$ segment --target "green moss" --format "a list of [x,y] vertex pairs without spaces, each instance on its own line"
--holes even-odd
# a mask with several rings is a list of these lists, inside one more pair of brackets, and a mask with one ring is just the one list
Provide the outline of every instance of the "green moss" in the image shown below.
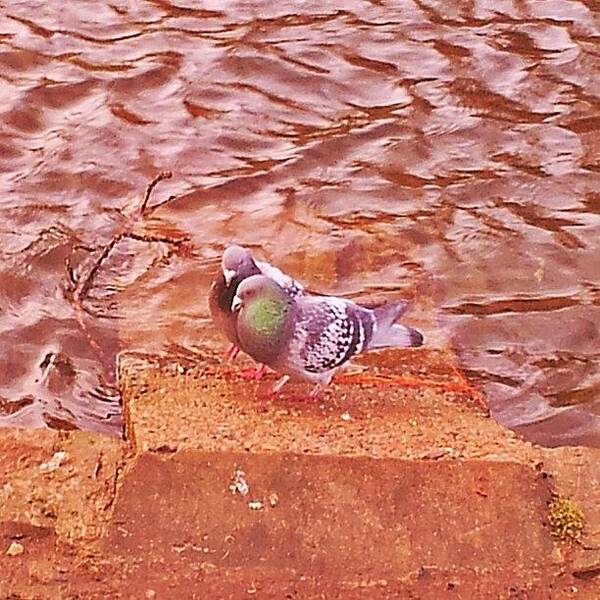
[[553,537],[563,540],[579,540],[584,526],[584,516],[581,510],[578,506],[571,498],[560,496],[555,496],[549,504],[549,510],[548,519]]

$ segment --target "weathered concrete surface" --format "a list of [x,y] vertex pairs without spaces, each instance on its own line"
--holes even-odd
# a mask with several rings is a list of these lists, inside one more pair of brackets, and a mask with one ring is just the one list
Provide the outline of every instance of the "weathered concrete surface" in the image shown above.
[[[597,594],[594,580],[575,580],[570,570],[570,549],[553,544],[545,514],[554,483],[543,471],[544,451],[524,442],[482,414],[446,355],[426,355],[413,362],[402,352],[402,361],[377,359],[384,386],[373,380],[335,385],[317,402],[307,401],[303,386],[292,386],[273,399],[267,391],[272,383],[245,382],[224,372],[210,359],[203,363],[162,364],[158,361],[123,356],[121,367],[127,434],[141,454],[125,475],[117,500],[114,526],[106,543],[125,557],[151,552],[163,564],[187,559],[213,574],[253,572],[257,569],[296,575],[337,585],[374,581],[387,582],[368,592],[376,597],[394,597],[393,585],[426,598],[437,576],[442,587],[460,578],[462,597],[494,596],[557,597],[566,594]],[[428,379],[423,387],[387,384],[384,375],[395,370]],[[145,526],[162,521],[156,529]]]
[[576,499],[585,516],[585,525],[581,540],[572,549],[573,571],[579,579],[600,579],[600,449],[565,447],[561,448],[543,450],[544,469],[551,473],[553,489],[564,496]]
[[127,452],[127,446],[120,440],[78,431],[68,432],[40,430],[1,429],[0,434],[0,569],[1,577],[0,598],[66,598],[80,592],[82,598],[93,586],[100,597],[114,590],[113,586],[102,584],[95,572],[95,545],[105,532],[111,518],[117,478]]
[[447,355],[427,353],[408,362],[404,351],[402,364],[396,363],[397,368],[417,379],[419,372],[426,372],[429,385],[418,387],[387,383],[385,377],[391,370],[379,369],[377,376],[382,379],[383,386],[376,385],[379,380],[331,385],[317,402],[307,398],[308,385],[287,385],[276,399],[270,394],[273,377],[259,383],[226,373],[216,366],[216,361],[186,366],[145,361],[135,356],[124,356],[121,361],[122,383],[127,400],[124,406],[125,435],[139,451],[154,450],[164,451],[191,448],[207,451],[308,453],[322,455],[364,456],[396,458],[485,458],[533,463],[540,457],[530,444],[522,442],[517,435],[484,417],[468,390],[462,390]]
[[[163,365],[159,360],[125,356],[120,366],[130,446],[116,440],[79,432],[0,430],[0,598],[444,598],[600,598],[600,580],[596,569],[598,534],[598,452],[580,448],[546,450],[529,445],[484,416],[449,360],[433,355],[414,362],[404,352],[400,362],[392,356],[380,357],[378,376],[333,386],[317,403],[305,400],[304,388],[292,386],[275,399],[266,393],[270,383],[246,382],[220,368],[216,356]],[[586,524],[580,543],[557,542],[550,535],[546,506],[553,492],[573,497],[585,512]],[[387,375],[396,369],[410,375],[403,387]],[[411,378],[428,377],[423,386]]]
[[103,532],[110,517],[117,476],[126,448],[124,443],[116,439],[84,432],[60,432],[48,430],[29,430],[9,429],[0,431],[0,514],[2,520],[27,523],[35,527],[48,528],[54,531],[61,541],[70,542],[80,539],[97,539]]
[[[306,575],[363,579],[396,579],[409,576],[426,566],[452,573],[455,569],[501,571],[520,582],[544,566],[539,561],[552,553],[552,542],[544,525],[549,490],[545,480],[525,466],[510,462],[468,461],[425,461],[283,454],[198,453],[184,450],[169,456],[146,453],[140,456],[123,482],[108,542],[115,551],[139,556],[150,549],[168,562],[175,553],[219,567],[251,567],[256,565],[293,570]],[[240,476],[249,491],[239,485]]]

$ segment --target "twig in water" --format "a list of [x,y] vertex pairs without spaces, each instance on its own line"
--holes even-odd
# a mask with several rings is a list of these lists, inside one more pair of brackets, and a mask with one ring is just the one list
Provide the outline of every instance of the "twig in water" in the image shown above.
[[125,235],[127,237],[134,240],[146,242],[151,243],[156,243],[158,242],[178,246],[187,241],[190,238],[181,238],[177,239],[164,236],[159,236],[151,234],[139,234],[131,232]]
[[71,262],[70,257],[65,257],[65,266],[69,283],[69,291],[75,292],[74,291],[77,286],[78,280],[77,275],[73,267]]
[[[171,239],[165,236],[134,234],[135,219],[130,219],[126,225],[119,232],[115,234],[105,246],[98,248],[93,248],[79,244],[77,247],[92,251],[101,248],[100,253],[85,274],[78,275],[73,268],[70,259],[65,260],[66,271],[73,294],[73,301],[78,309],[83,309],[83,302],[91,289],[98,271],[113,249],[123,238],[127,238],[149,242],[162,242],[178,246],[186,240]],[[158,208],[176,197],[172,196],[167,199],[152,206],[147,206],[153,191],[159,182],[172,177],[172,171],[163,171],[153,178],[147,187],[141,204],[137,212],[137,216],[143,218],[151,214]]]
[[[144,197],[141,205],[139,211],[140,216],[145,216],[153,211],[165,202],[161,203],[151,207],[147,206],[148,202],[153,191],[156,186],[160,181],[172,178],[172,171],[163,171],[156,176],[148,185],[146,189]],[[171,197],[169,200],[173,198]]]
[[149,213],[152,213],[159,208],[177,198],[177,196],[176,195],[172,195],[167,198],[151,206],[148,210]]
[[166,200],[149,207],[148,203],[154,189],[159,182],[172,177],[172,172],[167,171],[159,173],[148,185],[141,204],[112,237],[108,243],[103,246],[92,247],[79,243],[72,250],[83,249],[89,252],[98,252],[97,256],[89,268],[81,273],[77,273],[72,264],[70,257],[65,258],[65,266],[68,283],[67,289],[71,295],[71,299],[75,309],[75,315],[81,329],[91,347],[97,352],[102,364],[106,364],[105,351],[96,340],[89,328],[85,318],[85,313],[93,314],[85,307],[84,302],[93,286],[97,274],[115,246],[124,238],[129,238],[149,242],[161,242],[173,244],[177,249],[186,240],[173,240],[165,236],[136,234],[133,230],[138,219],[148,216],[161,206],[175,197],[172,196]]
[[84,278],[79,278],[73,294],[73,297],[77,305],[81,305],[82,300],[86,297],[93,284],[94,279],[103,262],[107,259],[111,251],[122,238],[124,237],[125,233],[119,233],[113,237],[103,249],[90,268]]

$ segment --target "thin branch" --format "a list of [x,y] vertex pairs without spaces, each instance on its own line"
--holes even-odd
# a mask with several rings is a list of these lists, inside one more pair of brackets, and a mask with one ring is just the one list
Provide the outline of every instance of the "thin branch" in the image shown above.
[[103,262],[106,260],[111,251],[123,237],[125,233],[120,233],[112,238],[108,244],[103,249],[99,256],[94,262],[84,278],[79,280],[74,293],[74,298],[77,303],[80,303],[87,294],[93,284],[94,279]]
[[151,214],[164,205],[167,204],[178,197],[177,195],[172,195],[167,198],[155,204],[148,208],[146,214]]
[[104,317],[104,315],[91,311],[84,302],[93,286],[97,274],[117,244],[125,238],[130,238],[148,242],[162,242],[174,245],[177,249],[190,238],[178,239],[171,239],[165,236],[137,234],[133,231],[137,219],[143,219],[151,214],[162,205],[172,200],[174,196],[149,207],[148,203],[154,189],[159,182],[172,177],[170,170],[158,174],[147,186],[143,200],[140,206],[112,237],[106,245],[98,247],[93,247],[80,243],[73,246],[72,251],[83,250],[99,253],[87,271],[80,273],[76,272],[69,256],[65,260],[65,265],[67,280],[66,289],[69,293],[75,309],[75,315],[81,329],[91,347],[97,352],[102,364],[105,365],[105,352],[89,329],[85,315],[87,314],[95,318]]
[[[74,303],[78,309],[83,309],[83,303],[93,285],[99,270],[114,248],[122,239],[127,238],[148,242],[162,242],[178,247],[190,238],[173,239],[166,236],[147,234],[138,234],[133,231],[135,220],[129,220],[127,224],[121,228],[121,231],[115,234],[106,245],[96,248],[77,243],[74,249],[83,249],[90,251],[101,250],[99,254],[85,274],[77,274],[68,257],[65,261],[65,266]],[[147,206],[153,191],[159,182],[172,177],[172,171],[163,171],[153,178],[146,188],[143,200],[137,212],[137,216],[141,218],[148,216],[158,208],[176,197],[171,195],[168,199],[151,206]]]
[[189,237],[183,237],[178,239],[172,238],[165,236],[161,236],[150,234],[139,234],[131,232],[124,235],[127,237],[139,241],[145,241],[143,242],[153,243],[160,242],[176,246],[178,246],[188,241],[189,241]]
[[67,273],[69,284],[70,291],[74,291],[77,287],[78,279],[77,275],[72,265],[70,258],[66,256],[65,261],[65,266]]
[[153,207],[148,207],[147,205],[151,195],[154,189],[160,181],[172,178],[172,171],[163,171],[156,176],[148,185],[141,205],[139,211],[140,216],[145,216],[149,214],[155,210],[160,204]]

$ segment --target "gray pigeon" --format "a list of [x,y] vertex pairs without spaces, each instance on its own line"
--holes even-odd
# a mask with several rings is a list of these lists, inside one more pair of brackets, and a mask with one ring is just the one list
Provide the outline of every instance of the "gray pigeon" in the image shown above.
[[231,310],[231,305],[239,284],[245,279],[253,275],[262,274],[274,280],[292,297],[300,295],[304,292],[303,286],[280,270],[266,262],[255,260],[249,251],[239,246],[230,246],[225,250],[222,258],[221,269],[209,292],[209,309],[214,322],[219,330],[223,332],[230,341],[231,345],[227,352],[230,359],[234,358],[239,350],[239,346],[235,324],[235,316]]
[[231,307],[237,314],[236,327],[238,343],[241,349],[259,362],[267,365],[284,375],[273,390],[278,391],[290,377],[311,381],[317,383],[310,396],[317,395],[321,384],[329,384],[336,369],[358,354],[370,350],[389,347],[415,347],[423,345],[423,336],[417,329],[394,323],[407,309],[406,301],[393,302],[374,309],[363,307],[349,300],[330,296],[301,295],[293,297],[272,279],[261,275],[254,275],[244,280],[238,287]]

